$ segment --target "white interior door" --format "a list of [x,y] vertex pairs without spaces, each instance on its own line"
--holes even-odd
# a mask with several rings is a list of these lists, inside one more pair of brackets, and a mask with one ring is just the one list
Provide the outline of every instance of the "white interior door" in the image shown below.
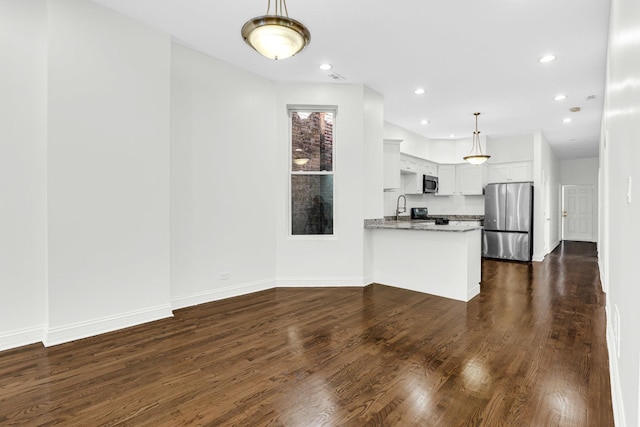
[[592,185],[565,185],[562,189],[562,201],[563,207],[562,220],[563,240],[584,241],[594,241],[593,230],[593,189]]

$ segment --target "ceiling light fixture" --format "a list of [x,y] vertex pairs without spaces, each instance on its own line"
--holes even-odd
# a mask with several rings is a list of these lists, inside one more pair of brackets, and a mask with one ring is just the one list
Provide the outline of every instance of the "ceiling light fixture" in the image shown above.
[[268,0],[268,6],[266,14],[252,19],[246,22],[241,29],[241,33],[243,38],[247,44],[264,56],[274,60],[283,59],[290,57],[301,51],[310,41],[310,31],[301,23],[288,17],[288,12],[285,0],[275,0],[275,13],[269,15],[271,0]]
[[563,123],[569,123],[573,120],[570,118],[565,118],[564,120],[563,118]]
[[429,120],[425,119],[424,119],[420,121],[421,125],[428,125],[430,123]]
[[539,61],[539,62],[544,63],[550,62],[556,59],[557,58],[553,55],[549,54],[550,55],[545,55],[540,58]]
[[467,156],[463,157],[464,160],[471,164],[478,165],[484,163],[491,156],[483,154],[479,136],[480,132],[478,129],[478,116],[480,115],[479,111],[474,113],[475,119],[475,130],[473,133],[473,137],[471,153]]
[[556,101],[561,101],[566,99],[567,97],[567,96],[563,94],[559,94],[554,97],[555,102]]
[[332,69],[332,65],[328,63],[324,63],[320,65],[319,68],[324,71],[328,71]]
[[426,92],[424,88],[418,88],[414,90],[414,94],[419,95],[421,95],[425,93]]
[[310,159],[305,154],[303,149],[299,148],[296,148],[294,154],[294,158],[293,162],[297,165],[302,166],[309,162]]

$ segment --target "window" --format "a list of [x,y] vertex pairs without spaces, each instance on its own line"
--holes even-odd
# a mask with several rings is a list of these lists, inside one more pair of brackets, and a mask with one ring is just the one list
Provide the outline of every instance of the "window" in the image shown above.
[[290,159],[291,235],[334,235],[334,128],[335,110],[311,109],[290,109],[290,115],[291,155]]

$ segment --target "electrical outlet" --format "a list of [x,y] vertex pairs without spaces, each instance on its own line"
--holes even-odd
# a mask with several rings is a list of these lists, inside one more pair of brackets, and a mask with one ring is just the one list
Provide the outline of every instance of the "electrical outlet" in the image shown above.
[[226,280],[230,279],[230,273],[228,272],[221,272],[220,275],[220,280]]

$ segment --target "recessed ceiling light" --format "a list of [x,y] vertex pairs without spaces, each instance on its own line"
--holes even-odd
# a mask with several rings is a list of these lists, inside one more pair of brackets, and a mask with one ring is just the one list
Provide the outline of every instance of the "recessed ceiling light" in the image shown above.
[[562,120],[564,121],[562,122],[567,123],[569,123],[573,120],[570,118],[566,118]]
[[553,55],[550,54],[546,55],[545,55],[540,58],[539,57],[539,62],[544,63],[550,62],[556,59],[557,58]]
[[567,96],[563,94],[559,94],[554,97],[555,102],[556,101],[561,101],[566,99],[567,97]]
[[420,123],[422,124],[420,125],[428,125],[430,123],[429,120],[425,119],[422,119]]
[[449,138],[453,138],[452,139],[456,137],[456,135],[455,134],[451,134],[450,133]]
[[424,88],[418,88],[414,90],[414,94],[419,95],[421,95],[425,93],[426,92]]
[[327,71],[332,69],[332,65],[328,63],[324,63],[320,65],[319,68],[324,71]]

